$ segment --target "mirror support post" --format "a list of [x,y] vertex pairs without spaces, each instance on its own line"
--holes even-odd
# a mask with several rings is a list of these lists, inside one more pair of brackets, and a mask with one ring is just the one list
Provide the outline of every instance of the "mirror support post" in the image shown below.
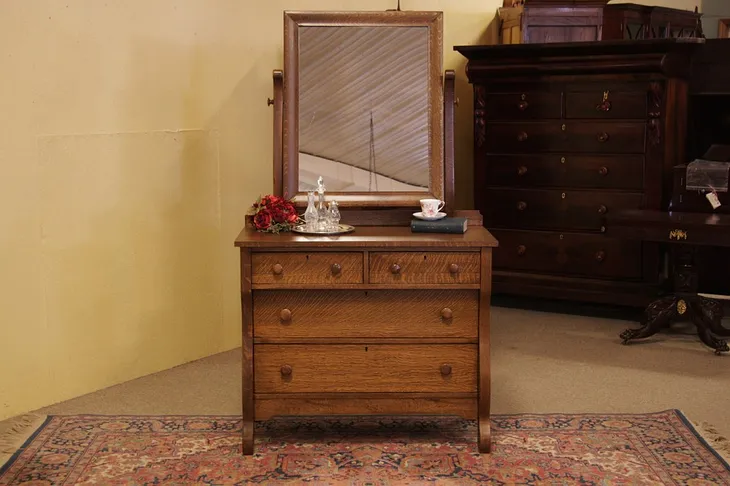
[[279,196],[283,196],[283,78],[284,74],[282,70],[273,70],[273,76],[274,96],[273,103],[268,102],[274,106],[273,123],[273,194]]
[[455,70],[446,70],[444,77],[444,174],[444,200],[446,203],[447,213],[452,214],[454,209],[455,201],[455,107],[456,103],[455,92]]

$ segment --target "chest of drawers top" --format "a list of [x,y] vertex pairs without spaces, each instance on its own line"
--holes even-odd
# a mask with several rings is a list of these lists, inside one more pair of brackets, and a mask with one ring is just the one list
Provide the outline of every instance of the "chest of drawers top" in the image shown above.
[[299,250],[368,249],[380,248],[387,249],[425,249],[430,248],[474,250],[485,247],[498,247],[498,242],[485,228],[470,226],[467,232],[463,234],[412,233],[409,227],[395,226],[361,226],[351,233],[331,236],[313,236],[290,233],[271,234],[257,232],[248,227],[243,229],[235,241],[235,246],[254,250],[275,249]]

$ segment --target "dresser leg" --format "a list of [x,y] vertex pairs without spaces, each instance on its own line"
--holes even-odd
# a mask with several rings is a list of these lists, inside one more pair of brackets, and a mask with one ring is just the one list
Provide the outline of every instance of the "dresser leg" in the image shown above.
[[491,453],[491,431],[489,418],[484,418],[480,417],[478,424],[479,429],[478,432],[478,447],[480,453]]
[[254,422],[244,420],[243,425],[243,438],[243,455],[252,455],[254,447]]

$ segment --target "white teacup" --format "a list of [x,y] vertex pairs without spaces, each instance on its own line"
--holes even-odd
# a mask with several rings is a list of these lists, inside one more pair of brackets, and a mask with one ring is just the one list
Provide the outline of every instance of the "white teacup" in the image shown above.
[[422,214],[427,217],[433,217],[437,215],[445,205],[445,202],[437,199],[421,199],[420,202],[421,206]]

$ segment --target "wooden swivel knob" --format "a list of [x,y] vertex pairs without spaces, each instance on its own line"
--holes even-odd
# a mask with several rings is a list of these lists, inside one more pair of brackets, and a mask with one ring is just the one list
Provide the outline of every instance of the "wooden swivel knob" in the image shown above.
[[607,175],[609,171],[608,171],[607,167],[603,166],[601,167],[600,167],[598,171],[599,175],[604,176],[606,176]]
[[527,207],[527,203],[523,201],[519,201],[517,205],[518,210],[520,211],[524,211]]
[[394,263],[390,266],[390,269],[391,273],[395,275],[400,274],[401,268],[400,264]]
[[517,171],[518,176],[522,176],[526,174],[528,170],[527,167],[523,166],[520,166]]
[[601,250],[597,252],[596,251],[595,257],[598,262],[603,262],[605,259],[605,252]]
[[603,132],[597,135],[597,140],[602,143],[603,143],[609,140],[609,134],[605,133],[607,132]]
[[599,214],[605,214],[607,211],[607,207],[604,205],[600,205],[598,210]]
[[289,365],[284,365],[280,367],[280,372],[282,376],[290,376],[292,373],[292,367]]
[[517,248],[517,254],[520,256],[524,255],[526,252],[526,246],[524,245],[519,245]]
[[282,265],[277,263],[273,265],[273,273],[276,275],[281,275],[283,272],[283,267]]
[[333,263],[331,266],[331,271],[333,275],[338,275],[341,273],[342,269],[341,265],[338,263]]
[[449,272],[452,274],[457,274],[459,271],[459,265],[454,263],[453,263],[449,265]]
[[280,320],[284,322],[285,322],[291,321],[292,316],[292,312],[288,309],[284,308],[286,309],[281,310],[280,315]]
[[440,368],[440,373],[441,371],[442,376],[447,376],[451,374],[452,373],[452,369],[451,365],[447,364],[442,364]]
[[528,134],[527,133],[523,131],[518,134],[517,139],[520,142],[527,140],[528,136]]
[[451,309],[449,308],[445,308],[441,310],[441,315],[444,320],[448,320],[452,318],[453,317],[453,313]]

